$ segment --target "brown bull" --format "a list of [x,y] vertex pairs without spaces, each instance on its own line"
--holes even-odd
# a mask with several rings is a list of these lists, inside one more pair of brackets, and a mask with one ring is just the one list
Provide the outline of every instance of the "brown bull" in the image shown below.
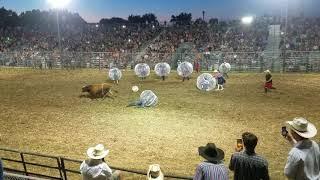
[[[101,84],[97,84],[87,85],[83,87],[82,88],[82,92],[88,92],[90,96],[90,97],[95,98],[105,98],[107,96],[112,97],[107,94],[113,95],[113,93],[111,91],[112,85],[107,83],[99,83]],[[113,90],[116,92],[118,91]]]

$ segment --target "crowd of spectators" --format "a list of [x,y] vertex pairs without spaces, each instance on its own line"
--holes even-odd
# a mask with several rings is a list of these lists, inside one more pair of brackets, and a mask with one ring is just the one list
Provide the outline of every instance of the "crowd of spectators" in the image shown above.
[[[288,21],[287,27],[286,29],[285,23],[281,24],[282,35],[282,39],[280,45],[280,49],[284,49],[298,51],[319,51],[320,49],[320,18],[311,18],[301,17],[298,17],[294,18],[289,18]],[[286,31],[287,33],[286,37],[284,36]]]
[[169,62],[172,58],[172,54],[175,53],[180,44],[190,42],[193,44],[193,53],[204,52],[205,50],[216,51],[235,52],[262,51],[266,44],[266,40],[268,36],[267,24],[263,22],[263,18],[257,18],[255,22],[250,26],[243,25],[238,21],[234,21],[212,24],[199,20],[187,25],[172,25],[162,26],[150,24],[141,26],[141,24],[115,24],[107,26],[99,24],[93,24],[81,23],[73,24],[68,21],[65,22],[61,16],[60,20],[61,50],[59,44],[59,39],[56,24],[43,25],[43,24],[28,26],[28,25],[0,28],[0,52],[18,52],[19,56],[23,58],[35,56],[34,52],[53,52],[53,56],[59,56],[60,49],[63,53],[76,52],[106,52],[111,53],[112,58],[121,60],[121,54],[143,51],[140,58],[144,61],[152,62],[156,62],[160,60]]
[[[9,54],[10,61],[2,59],[1,65],[39,66],[41,61],[53,61],[46,66],[52,65],[57,66],[57,62],[63,59],[62,63],[82,67],[110,66],[110,64],[120,67],[134,66],[134,64],[141,62],[147,62],[152,66],[159,62],[168,62],[171,66],[178,61],[184,59],[182,55],[177,55],[177,53],[185,53],[177,50],[185,43],[191,45],[187,53],[191,54],[188,61],[199,60],[201,67],[212,66],[212,63],[221,63],[225,61],[244,70],[254,67],[257,67],[268,62],[262,62],[269,35],[269,30],[268,26],[272,23],[268,17],[256,17],[251,25],[242,24],[240,20],[220,21],[211,21],[207,22],[200,19],[185,25],[171,23],[163,25],[155,24],[115,23],[106,25],[99,23],[87,23],[79,21],[72,23],[77,16],[70,18],[62,18],[71,15],[66,14],[60,17],[60,39],[58,36],[56,21],[45,24],[42,20],[40,24],[27,25],[27,22],[18,26],[12,26],[0,27],[0,57],[5,53]],[[281,25],[282,37],[280,44],[280,49],[285,49],[299,51],[315,51],[319,50],[320,22],[319,18],[289,18],[286,41],[284,43],[284,24]],[[287,53],[285,57],[288,61],[286,65],[294,68],[292,64],[296,64],[295,59],[291,62],[290,57],[301,57],[303,63],[309,55],[296,53],[292,55]],[[46,21],[55,13],[53,12],[48,12]],[[61,41],[61,50],[59,44],[59,38]],[[60,56],[60,50],[64,53]],[[208,61],[212,62],[210,65]]]

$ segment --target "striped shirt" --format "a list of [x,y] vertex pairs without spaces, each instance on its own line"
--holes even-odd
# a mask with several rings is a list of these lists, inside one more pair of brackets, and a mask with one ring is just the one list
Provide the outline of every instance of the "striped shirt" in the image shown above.
[[195,175],[193,179],[196,180],[228,180],[228,170],[226,166],[222,163],[218,164],[214,164],[209,162],[202,162],[197,166]]
[[244,151],[240,152],[237,152],[233,154],[230,161],[229,168],[230,170],[234,171],[234,180],[269,180],[268,167],[268,163],[266,159],[259,155],[255,154],[255,153],[250,155]]

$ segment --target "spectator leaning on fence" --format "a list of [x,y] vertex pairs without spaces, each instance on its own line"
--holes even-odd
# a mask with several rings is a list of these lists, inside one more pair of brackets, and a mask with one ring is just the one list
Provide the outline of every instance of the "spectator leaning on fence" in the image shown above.
[[0,180],[3,180],[3,167],[1,157],[0,160]]
[[164,179],[164,175],[161,170],[160,165],[156,164],[152,164],[151,166],[150,164],[147,174],[147,180],[162,180]]
[[300,180],[320,180],[320,154],[319,145],[315,141],[308,139],[313,137],[317,134],[317,130],[315,126],[302,117],[297,117],[291,121],[287,121],[290,129],[290,133],[284,136],[293,146],[288,155],[287,162],[284,169],[284,173],[289,179]]
[[117,171],[113,172],[104,160],[104,158],[108,155],[109,151],[109,150],[104,148],[103,144],[99,144],[94,147],[91,147],[87,150],[87,154],[89,158],[88,160],[83,161],[80,167],[80,171],[83,177],[83,180],[119,180],[120,178],[120,171]]
[[198,148],[199,154],[201,156],[207,160],[207,161],[202,162],[197,166],[194,178],[194,180],[228,180],[228,170],[223,163],[224,155],[224,151],[216,147],[214,143],[209,143],[205,146],[202,146]]
[[229,168],[230,170],[234,171],[234,180],[269,180],[268,167],[268,163],[266,159],[259,155],[255,153],[255,148],[257,144],[258,140],[258,138],[253,134],[249,132],[246,132],[242,134],[242,139],[244,147],[244,148],[245,149],[240,152],[235,152],[231,157]]

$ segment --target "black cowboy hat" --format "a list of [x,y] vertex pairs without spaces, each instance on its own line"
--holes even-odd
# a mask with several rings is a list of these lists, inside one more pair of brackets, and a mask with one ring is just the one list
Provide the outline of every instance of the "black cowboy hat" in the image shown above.
[[205,146],[202,146],[198,148],[199,154],[201,156],[207,160],[211,162],[216,162],[224,159],[224,151],[216,147],[217,146],[213,143],[209,143]]

